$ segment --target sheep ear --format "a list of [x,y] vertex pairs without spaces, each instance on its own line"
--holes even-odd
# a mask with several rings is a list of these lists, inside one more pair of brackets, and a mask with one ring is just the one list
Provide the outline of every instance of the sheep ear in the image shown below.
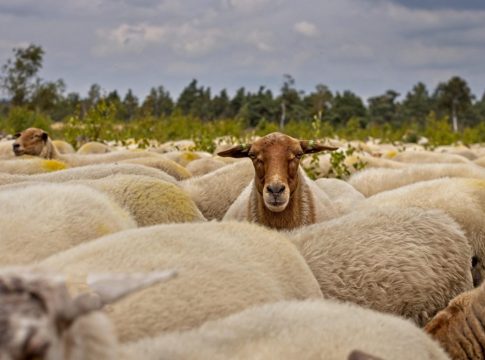
[[17,132],[19,133],[14,134],[14,138],[19,138],[21,136],[21,132]]
[[217,153],[218,156],[225,157],[241,158],[248,157],[248,154],[251,147],[251,144],[241,144],[232,147],[228,149]]
[[41,137],[41,138],[45,143],[48,139],[48,133],[44,132],[42,132]]
[[332,151],[338,149],[338,147],[334,147],[321,144],[313,140],[300,140],[300,145],[302,149],[305,154],[314,153],[315,153],[327,150]]
[[105,305],[113,303],[130,294],[155,284],[174,278],[178,273],[174,270],[163,271],[147,273],[107,274],[89,274],[86,282],[93,292],[80,294],[74,299],[71,307],[61,314],[60,319],[67,325],[71,324],[77,317],[102,309]]
[[379,358],[359,350],[355,350],[351,352],[348,357],[347,360],[383,360]]

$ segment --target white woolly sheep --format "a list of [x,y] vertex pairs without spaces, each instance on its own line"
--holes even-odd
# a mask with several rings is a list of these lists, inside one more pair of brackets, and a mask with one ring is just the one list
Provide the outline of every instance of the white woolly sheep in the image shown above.
[[364,195],[358,191],[351,185],[345,181],[337,179],[325,178],[320,178],[315,181],[315,183],[319,188],[325,192],[332,203],[337,209],[340,214],[346,213],[352,210],[355,205],[365,199]]
[[9,268],[0,272],[0,352],[0,358],[4,360],[22,359],[67,360],[120,360],[119,349],[114,328],[105,314],[98,310],[136,291],[172,278],[175,274],[173,271],[155,272],[144,274],[107,274],[90,276],[89,283],[92,291],[73,298],[69,295],[63,280],[54,274],[39,273],[39,269]]
[[5,191],[0,191],[0,265],[24,264],[43,259],[53,254],[92,239],[123,230],[136,227],[136,223],[129,214],[106,195],[89,187],[78,185],[43,184],[29,186],[25,188]]
[[123,160],[118,163],[127,163],[141,165],[155,168],[163,171],[171,176],[177,180],[184,180],[189,178],[193,175],[185,168],[174,161],[165,158],[161,157],[147,157],[131,159]]
[[[72,168],[52,173],[29,175],[20,175],[4,174],[0,173],[0,185],[12,184],[16,183],[29,181],[40,182],[52,182],[57,183],[75,180],[90,179],[98,179],[117,174],[134,175],[147,176],[175,184],[178,182],[172,177],[164,172],[148,167],[140,165],[128,164],[114,164],[101,164]],[[51,160],[42,160],[46,162]]]
[[330,221],[304,227],[289,234],[291,239],[305,259],[320,285],[324,297],[352,302],[368,308],[409,318],[422,326],[440,310],[456,295],[472,288],[471,265],[471,249],[461,229],[452,218],[438,210],[424,210],[416,208],[408,208],[384,207],[375,209],[367,208]]
[[0,158],[4,159],[7,158],[12,158],[15,156],[12,146],[14,141],[13,140],[10,140],[6,141],[0,141]]
[[163,153],[163,157],[172,160],[185,167],[186,166],[192,161],[203,158],[207,158],[212,157],[212,155],[206,152],[196,151],[170,151],[172,152]]
[[483,350],[485,347],[485,284],[473,290],[459,295],[451,301],[447,308],[438,313],[425,327],[425,331],[438,341],[447,352],[452,359],[460,360],[477,359],[475,360],[485,359],[485,354]]
[[[63,183],[66,184],[74,184],[85,185],[100,191],[106,194],[119,205],[131,214],[139,227],[147,226],[165,223],[175,223],[205,221],[206,220],[188,194],[178,186],[152,177],[133,175],[120,175],[109,176],[99,179],[93,179],[75,180]],[[24,188],[30,186],[44,184],[41,182],[26,181],[14,184],[0,186],[0,191],[5,191],[15,189]]]
[[21,158],[17,158],[5,160],[0,160],[0,173],[26,175],[38,174],[43,173],[67,169],[69,166],[65,162],[57,160],[51,159],[47,159],[32,157],[23,157]]
[[72,145],[65,141],[61,140],[52,140],[52,143],[60,154],[71,154],[75,153],[75,151]]
[[447,153],[462,156],[472,161],[476,159],[477,159],[478,155],[472,150],[464,146],[439,146],[433,150],[436,152]]
[[255,170],[255,175],[253,180],[230,207],[225,215],[224,220],[235,220],[256,222],[272,228],[281,229],[290,229],[326,220],[339,215],[324,192],[308,178],[299,165],[301,157],[305,154],[336,149],[310,141],[298,140],[281,133],[272,133],[257,140],[249,145],[238,145],[217,154],[219,155],[239,158],[246,157],[252,159]]
[[210,158],[203,158],[192,161],[186,165],[186,169],[194,176],[201,176],[207,174],[227,165],[226,161],[220,160],[224,158],[216,158],[212,157]]
[[111,152],[111,150],[109,146],[100,142],[92,141],[93,142],[88,142],[84,144],[78,149],[77,154],[85,155],[90,154],[102,154]]
[[425,359],[432,360],[445,360],[449,358],[436,342],[421,330],[408,321],[398,317],[362,308],[352,304],[322,300],[318,301],[287,301],[253,307],[223,319],[207,322],[199,328],[183,332],[168,333],[121,346],[124,353],[123,360],[141,359],[148,360],[169,359],[175,360],[180,359],[188,360],[203,359],[223,360],[228,359],[238,360],[249,359],[292,359],[361,360],[382,359],[405,360]]
[[403,151],[405,152],[400,152],[393,156],[392,160],[400,162],[409,163],[471,163],[468,159],[462,156],[453,154],[441,153],[437,153],[429,151]]
[[109,309],[109,316],[113,320],[122,341],[129,341],[155,335],[163,331],[189,329],[200,325],[207,320],[220,318],[253,305],[284,300],[314,298],[322,298],[319,286],[305,261],[292,244],[281,234],[254,224],[231,222],[220,222],[160,225],[123,232],[102,238],[55,255],[43,261],[41,266],[69,275],[70,287],[75,291],[84,288],[84,274],[91,272],[120,272],[131,271],[142,272],[160,268],[171,268],[174,263],[182,276],[164,286],[157,286],[125,299]]
[[408,207],[417,207],[425,209],[441,209],[453,218],[462,228],[472,248],[473,254],[473,277],[475,285],[479,284],[485,275],[485,180],[454,178],[445,178],[420,182],[389,191],[382,192],[368,198],[354,207],[354,211],[360,211],[371,208],[387,205],[403,208]]
[[231,205],[251,181],[254,177],[254,168],[252,163],[247,160],[241,160],[236,163],[223,167],[211,173],[198,177],[194,177],[178,183],[192,198],[206,219],[211,220],[215,219],[221,220]]
[[425,165],[414,165],[401,169],[366,169],[351,176],[348,182],[357,190],[368,197],[381,192],[394,189],[417,182],[436,179],[446,177],[459,177],[485,179],[485,169],[473,164],[427,164]]
[[484,167],[485,167],[485,156],[481,157],[480,157],[474,160],[473,163],[479,166]]

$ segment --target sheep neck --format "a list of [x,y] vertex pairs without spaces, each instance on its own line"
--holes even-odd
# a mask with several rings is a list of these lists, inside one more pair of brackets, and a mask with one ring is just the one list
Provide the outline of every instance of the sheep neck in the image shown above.
[[299,173],[299,181],[297,187],[290,197],[289,203],[284,211],[278,213],[273,212],[266,208],[262,197],[254,185],[251,192],[249,204],[249,209],[250,221],[256,222],[271,228],[286,230],[297,228],[301,226],[315,223],[315,204],[310,189],[303,176]]

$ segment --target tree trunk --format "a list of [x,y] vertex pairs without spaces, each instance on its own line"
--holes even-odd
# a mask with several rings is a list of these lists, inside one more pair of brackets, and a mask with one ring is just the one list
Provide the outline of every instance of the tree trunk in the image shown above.
[[286,108],[285,101],[282,101],[281,106],[282,114],[281,112],[280,125],[280,130],[283,130],[284,128],[286,117]]
[[458,122],[456,110],[456,101],[457,100],[453,99],[452,106],[452,118],[453,132],[458,132]]

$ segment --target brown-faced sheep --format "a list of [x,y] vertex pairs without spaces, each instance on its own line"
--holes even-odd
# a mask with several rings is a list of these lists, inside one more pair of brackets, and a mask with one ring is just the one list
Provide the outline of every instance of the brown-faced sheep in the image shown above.
[[199,223],[160,225],[123,232],[112,236],[104,237],[50,257],[40,264],[49,269],[67,274],[73,292],[85,288],[83,274],[91,272],[121,272],[132,271],[143,272],[159,268],[171,268],[174,263],[182,276],[163,286],[157,286],[143,291],[114,305],[109,311],[109,316],[113,320],[122,341],[129,341],[171,330],[189,329],[200,325],[207,320],[220,318],[253,305],[284,300],[314,298],[322,298],[318,283],[302,257],[293,245],[281,234],[254,224],[233,222],[207,222]]
[[272,133],[257,140],[249,145],[238,145],[219,153],[217,155],[240,158],[248,157],[252,160],[255,171],[255,177],[229,209],[223,219],[245,220],[259,223],[272,228],[281,229],[291,229],[321,221],[337,216],[337,212],[324,192],[308,178],[300,168],[300,159],[305,154],[336,149],[312,141],[298,140],[280,133]]

